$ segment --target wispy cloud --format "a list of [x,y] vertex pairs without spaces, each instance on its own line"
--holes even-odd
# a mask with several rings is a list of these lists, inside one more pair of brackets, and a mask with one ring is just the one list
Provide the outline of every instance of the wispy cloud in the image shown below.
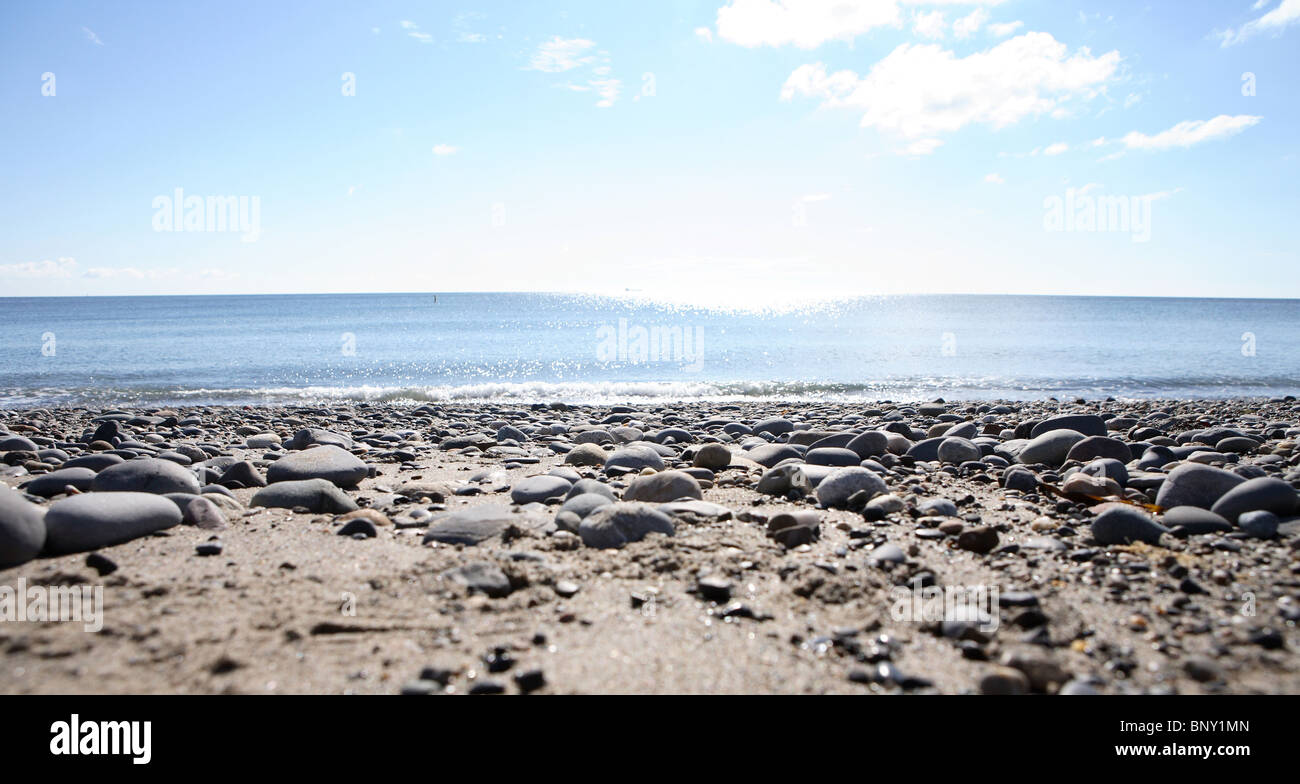
[[595,47],[594,41],[579,38],[567,39],[556,36],[541,45],[530,61],[529,69],[551,73],[564,72],[592,62],[594,57],[587,53]]
[[428,33],[420,31],[418,24],[410,20],[401,20],[400,26],[407,31],[407,35],[423,44],[429,44],[433,43],[433,36]]
[[1058,142],[1048,145],[1043,151],[1043,155],[1052,156],[1063,154],[1069,150],[1069,144],[1065,142]]
[[1167,130],[1151,135],[1135,131],[1129,133],[1120,140],[1127,149],[1160,151],[1177,148],[1186,148],[1208,141],[1226,138],[1237,134],[1262,121],[1262,116],[1244,115],[1231,116],[1219,115],[1209,120],[1187,121],[1181,122]]
[[96,45],[103,46],[103,42],[96,33],[87,27],[83,26],[82,29],[87,39]]
[[69,278],[75,274],[77,266],[75,259],[68,257],[61,257],[56,260],[44,260],[37,262],[25,262],[7,265],[0,265],[0,277],[17,278]]
[[989,173],[984,178],[984,182],[998,185],[1005,184],[1005,180],[999,173]]
[[[1300,0],[1283,0],[1277,7],[1259,17],[1249,21],[1237,29],[1230,28],[1216,33],[1223,47],[1239,44],[1261,34],[1278,34],[1300,21]],[[1264,6],[1258,2],[1253,6],[1253,10],[1259,10]]]
[[1017,20],[1012,22],[1002,23],[992,23],[987,26],[987,30],[993,35],[1000,38],[1005,37],[1012,34],[1024,25],[1022,21]]
[[607,51],[597,51],[595,42],[587,39],[567,39],[555,36],[542,44],[531,58],[528,69],[551,73],[559,73],[590,67],[589,75],[584,85],[570,82],[558,86],[581,92],[593,91],[599,96],[596,107],[607,108],[612,107],[621,93],[622,81],[611,76],[612,69]]
[[460,149],[459,147],[447,144],[438,144],[433,147],[432,150],[435,156],[443,157],[456,154]]
[[939,147],[943,144],[942,140],[934,138],[924,138],[912,142],[905,146],[900,152],[905,155],[912,156],[922,156],[931,154]]

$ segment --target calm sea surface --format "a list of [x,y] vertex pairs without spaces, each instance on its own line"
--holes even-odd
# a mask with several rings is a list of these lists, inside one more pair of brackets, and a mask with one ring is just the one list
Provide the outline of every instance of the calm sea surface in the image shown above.
[[1173,299],[940,295],[862,298],[806,308],[762,312],[685,308],[629,299],[550,294],[364,294],[363,295],[0,298],[0,405],[244,404],[315,400],[483,400],[592,402],[744,398],[810,399],[1041,398],[1051,396],[1198,397],[1300,393],[1300,300]]

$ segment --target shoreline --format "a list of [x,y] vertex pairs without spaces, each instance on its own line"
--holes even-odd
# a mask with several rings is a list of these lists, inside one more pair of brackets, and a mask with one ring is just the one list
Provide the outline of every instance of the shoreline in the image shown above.
[[[604,404],[301,402],[277,405],[100,408],[0,409],[0,483],[33,491],[30,499],[0,490],[0,527],[37,508],[67,554],[40,556],[0,570],[0,586],[103,586],[103,631],[88,634],[77,623],[0,621],[0,648],[10,672],[2,693],[432,693],[436,692],[671,693],[1065,692],[1300,693],[1300,449],[1300,403],[1287,398],[926,402],[760,401]],[[897,589],[982,588],[997,604],[987,618],[900,618]],[[95,543],[104,528],[77,519],[128,495],[142,506],[112,519],[141,526],[119,543]],[[1226,529],[1207,510],[1248,480],[1264,489],[1221,507]],[[1148,505],[1179,499],[1180,514]]]
[[[279,410],[328,407],[392,408],[400,411],[426,406],[445,407],[540,406],[563,405],[570,409],[607,408],[614,406],[691,406],[746,405],[777,407],[792,407],[825,405],[870,407],[877,406],[918,406],[936,399],[969,405],[1070,406],[1083,399],[1114,404],[1175,405],[1190,403],[1229,403],[1241,405],[1281,404],[1296,401],[1297,394],[1273,392],[1255,395],[1227,394],[1213,396],[1175,395],[1164,392],[1152,396],[1044,393],[1032,397],[954,396],[949,388],[941,398],[934,394],[890,397],[772,396],[730,394],[698,397],[648,396],[616,396],[595,400],[575,400],[543,395],[521,395],[517,397],[387,397],[396,392],[385,392],[376,397],[320,396],[269,400],[252,398],[245,402],[186,402],[181,398],[161,398],[157,400],[124,402],[116,405],[81,403],[0,403],[0,415],[40,411],[75,413],[142,412],[165,410]],[[524,386],[542,384],[560,386],[559,382],[509,382]],[[197,390],[207,393],[247,392],[240,390]],[[635,382],[649,386],[679,382]],[[938,393],[946,390],[937,388],[927,392]],[[602,382],[589,382],[594,387]],[[761,384],[780,382],[751,382]]]

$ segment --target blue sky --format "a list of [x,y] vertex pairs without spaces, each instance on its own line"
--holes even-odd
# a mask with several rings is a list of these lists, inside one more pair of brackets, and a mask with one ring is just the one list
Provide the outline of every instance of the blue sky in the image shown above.
[[[757,0],[556,3],[519,1],[484,3],[6,3],[0,13],[0,237],[0,295],[505,290],[624,292],[719,304],[861,294],[931,292],[1300,297],[1297,239],[1300,97],[1300,0],[1121,2]],[[186,231],[158,230],[178,187],[186,197],[243,197],[249,221],[238,227],[211,222],[202,201]],[[1078,210],[1131,207],[1128,222],[1051,221],[1053,209]]]

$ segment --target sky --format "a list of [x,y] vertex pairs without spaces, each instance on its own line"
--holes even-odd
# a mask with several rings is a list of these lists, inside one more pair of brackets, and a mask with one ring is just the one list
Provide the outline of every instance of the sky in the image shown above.
[[1052,2],[933,0],[663,0],[655,2],[335,2],[109,3],[12,1],[0,7],[0,296],[432,291],[632,292],[698,304],[766,304],[793,299],[900,293],[982,293],[1165,296],[1300,297],[1300,160],[1300,0]]

